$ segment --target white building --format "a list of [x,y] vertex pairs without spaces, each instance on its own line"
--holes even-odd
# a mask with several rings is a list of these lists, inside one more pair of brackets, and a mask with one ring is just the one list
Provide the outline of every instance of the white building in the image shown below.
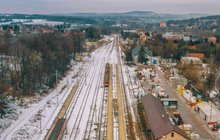
[[220,121],[220,112],[218,108],[214,104],[206,102],[200,102],[202,103],[198,103],[196,106],[196,111],[199,113],[200,117],[208,123],[216,123]]

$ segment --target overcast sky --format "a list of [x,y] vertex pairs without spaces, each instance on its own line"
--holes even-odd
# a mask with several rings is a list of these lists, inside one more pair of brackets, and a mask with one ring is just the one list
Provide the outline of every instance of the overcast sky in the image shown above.
[[26,13],[31,14],[36,13],[40,14],[63,13],[87,12],[98,12],[100,13],[113,12],[140,11],[153,11],[159,13],[167,13],[180,14],[191,13],[214,14],[220,14],[220,0],[0,0],[0,13]]

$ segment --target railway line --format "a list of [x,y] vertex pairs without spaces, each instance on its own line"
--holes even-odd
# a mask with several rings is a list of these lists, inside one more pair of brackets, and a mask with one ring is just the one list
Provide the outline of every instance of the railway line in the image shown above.
[[[63,133],[61,138],[69,140],[78,139],[90,140],[94,139],[105,140],[125,140],[129,138],[130,134],[128,129],[131,119],[129,122],[129,109],[127,106],[127,102],[125,90],[123,82],[123,78],[121,68],[119,64],[120,60],[118,53],[115,46],[118,46],[117,39],[115,39],[106,46],[99,49],[97,53],[93,56],[89,65],[89,69],[85,70],[80,82],[79,83],[76,91],[73,98],[69,100],[68,106],[64,107],[68,109],[64,111],[63,115],[59,114],[57,117],[56,122],[62,123],[63,127],[59,127],[58,134]],[[60,135],[56,135],[57,138]]]
[[[103,79],[105,80],[105,78],[102,73],[100,73],[98,79],[99,82],[97,82],[96,90],[95,92],[95,96],[93,96],[92,104],[89,115],[89,118],[87,122],[85,134],[83,139],[85,140],[86,139],[92,139],[90,138],[91,134],[90,136],[93,127],[92,127],[94,123],[97,127],[96,128],[97,132],[99,128],[98,127],[98,123],[97,118],[94,122],[94,118],[96,118],[98,117],[96,116],[97,112],[97,102],[99,93],[99,89],[102,85],[103,87],[103,82],[105,85],[105,81],[102,80]],[[107,61],[104,59],[102,59],[101,66],[102,64],[101,68],[101,72],[105,70],[103,69],[106,68],[106,65],[110,64],[105,62]],[[107,60],[111,59],[110,58],[110,56],[111,52],[109,51],[107,56]],[[108,89],[104,88],[102,95],[103,94],[102,96],[104,97],[105,93],[105,91]],[[93,112],[91,111],[94,110]]]
[[[117,56],[119,67],[119,77],[121,81],[122,93],[124,108],[125,115],[126,119],[125,122],[126,120],[127,139],[132,140],[136,139],[140,139],[137,135],[138,131],[137,129],[138,127],[135,122],[136,122],[134,115],[134,111],[132,106],[131,105],[131,101],[130,103],[131,97],[128,95],[131,94],[131,91],[126,88],[124,81],[125,81],[123,77],[128,78],[122,74],[125,72],[123,68],[122,67],[123,64],[121,60],[121,51],[119,45],[119,37],[116,38],[117,42]],[[126,84],[130,85],[127,83],[126,83]],[[129,93],[126,93],[127,92]]]
[[[56,118],[53,124],[51,128],[48,133],[53,131],[53,128],[57,126],[56,125],[59,119],[57,119],[57,118],[61,118],[66,120],[68,123],[65,124],[67,125],[65,129],[67,130],[67,135],[69,130],[68,127],[70,123],[69,122],[72,115],[74,110],[74,107],[75,109],[77,105],[77,101],[78,103],[81,97],[82,97],[80,93],[81,93],[84,87],[85,86],[87,85],[86,76],[88,76],[88,75],[90,71],[91,70],[87,69],[83,71],[80,73],[84,73],[85,76],[81,77],[81,79],[79,83],[77,91],[73,99],[68,98],[69,102],[68,100],[68,105],[63,105],[63,108],[67,109],[64,111],[60,111],[60,112]],[[98,64],[98,61],[94,61],[94,60],[93,58],[89,66],[87,67],[91,67],[95,65],[96,67],[96,63],[93,62],[97,62]],[[104,51],[106,52],[107,51],[109,47],[104,47]],[[47,139],[51,136],[48,134],[45,139]],[[94,72],[95,74],[95,70],[93,70]],[[66,103],[67,102],[63,103],[66,104]],[[94,59],[94,56],[93,57]]]
[[[91,107],[96,107],[97,105],[98,104],[94,101],[97,101],[96,97],[97,98],[100,86],[99,87],[100,81],[101,80],[99,74],[100,73],[102,73],[102,67],[104,66],[105,62],[103,58],[108,54],[110,53],[109,48],[111,47],[111,43],[109,46],[105,48],[104,53],[96,58],[95,58],[93,62],[95,62],[93,66],[90,68],[93,68],[93,71],[86,77],[91,79],[89,81],[87,84],[89,86],[84,85],[82,89],[83,90],[78,93],[82,93],[80,96],[83,97],[78,103],[77,105],[79,106],[78,108],[74,109],[74,113],[70,116],[73,121],[71,121],[75,124],[69,129],[71,130],[70,135],[68,139],[81,139],[85,138],[89,139],[92,137],[91,134],[92,129],[93,121],[95,117],[88,117],[90,116],[89,114],[96,114],[93,108]],[[85,108],[88,108],[89,105],[90,111],[88,112],[85,112]],[[84,120],[89,120],[85,122],[83,122],[81,121]],[[74,119],[74,115],[77,114],[77,115]],[[99,79],[94,79],[98,77],[99,77]],[[89,99],[95,99],[93,100],[87,100]],[[102,61],[97,61],[101,59]],[[82,133],[79,135],[80,131]],[[84,136],[84,132],[86,133]],[[88,113],[88,115],[84,115],[87,114]],[[84,128],[81,127],[84,126]],[[84,94],[84,96],[82,95],[83,94]],[[98,70],[97,68],[98,66]]]
[[[44,99],[38,104],[34,107],[36,109],[31,109],[24,115],[20,121],[15,124],[15,127],[10,127],[13,129],[11,129],[1,138],[6,139],[12,139],[16,138],[16,134],[15,136],[14,133],[20,131],[22,126],[25,124],[26,126],[30,124],[26,123],[27,122],[28,122],[32,119],[37,116],[41,116],[40,112],[41,112],[45,109],[45,105],[53,101],[51,100],[57,99],[57,101],[56,106],[52,107],[51,109],[52,109],[51,113],[48,113],[48,115],[43,121],[47,122],[45,123],[40,125],[40,131],[36,133],[34,140],[35,139],[44,139],[42,138],[46,135],[47,127],[47,123],[48,125],[51,121],[51,117],[53,119],[56,114],[57,116],[57,110],[59,110],[61,105],[62,105],[64,100],[68,97],[67,94],[68,93],[72,91],[73,85],[74,82],[67,77],[66,76],[63,80],[67,81],[67,83],[63,82],[55,89],[52,91],[53,93]],[[76,75],[75,71],[71,73],[72,77]],[[67,88],[62,88],[65,87]],[[27,132],[28,134],[28,129]],[[45,131],[46,133],[44,133]],[[59,95],[60,94],[62,95]]]
[[120,58],[116,57],[118,56],[117,49],[118,44],[117,43],[117,39],[115,39],[114,45],[114,49],[112,61],[111,76],[109,84],[108,101],[108,110],[107,119],[108,117],[107,124],[107,132],[106,139],[113,140],[123,140],[128,139],[127,136],[127,127],[126,123],[128,122],[127,117],[125,117],[127,114],[127,106],[125,96],[125,91],[123,87],[123,81],[121,73],[119,73],[119,68],[118,63],[120,62]]
[[[69,112],[69,108],[73,107],[75,106],[73,98],[75,95],[75,94],[79,87],[81,88],[81,85],[75,84],[77,85],[74,85],[71,91],[63,105],[58,114],[53,122],[53,123],[50,129],[44,139],[50,139],[48,140],[58,139],[58,137],[63,136],[63,133],[62,133],[56,137],[57,129],[57,128],[61,128],[60,127],[64,129],[64,130],[66,129],[66,125],[63,125],[64,123],[62,125],[58,122],[60,122],[60,120],[65,120],[65,124],[67,124],[67,120],[68,120],[67,116]],[[89,71],[84,69],[84,70],[81,72],[86,74]],[[86,78],[81,78],[81,82],[79,83],[83,83],[83,82],[85,79]],[[76,99],[80,96],[78,94]],[[91,63],[90,64],[91,66]]]
[[[96,139],[101,140],[106,138],[107,132],[106,134],[107,130],[107,113],[108,109],[107,111],[108,105],[107,103],[108,99],[108,95],[109,89],[108,91],[109,84],[109,79],[106,79],[105,75],[103,75],[104,80],[103,83],[104,83],[103,85],[104,89],[102,95],[102,100],[100,104],[99,115],[98,120],[99,118],[99,121],[97,135]],[[113,47],[113,45],[111,49],[110,47],[110,53],[108,53],[106,61],[109,64],[111,61],[111,55]],[[110,77],[109,75],[108,77]],[[107,81],[108,83],[106,83]]]

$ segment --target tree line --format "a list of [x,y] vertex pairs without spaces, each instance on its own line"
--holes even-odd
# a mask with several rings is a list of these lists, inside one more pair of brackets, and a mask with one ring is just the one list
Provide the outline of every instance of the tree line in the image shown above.
[[66,36],[59,33],[37,34],[30,34],[22,35],[18,37],[7,36],[3,35],[1,38],[0,43],[1,52],[0,67],[1,76],[0,80],[1,86],[1,93],[5,92],[8,89],[5,87],[10,87],[12,94],[16,96],[25,95],[29,95],[36,92],[40,89],[46,89],[50,88],[54,86],[56,81],[56,72],[59,75],[64,75],[67,70],[68,70],[70,62],[74,57],[76,53],[81,53],[84,49],[84,44],[85,38],[84,33],[79,31],[75,31]]

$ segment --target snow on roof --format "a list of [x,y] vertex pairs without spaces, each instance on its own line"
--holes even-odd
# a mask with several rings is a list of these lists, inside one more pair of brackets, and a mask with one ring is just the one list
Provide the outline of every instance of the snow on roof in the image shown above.
[[201,62],[202,63],[201,59],[196,57],[182,57],[181,60],[183,62]]

